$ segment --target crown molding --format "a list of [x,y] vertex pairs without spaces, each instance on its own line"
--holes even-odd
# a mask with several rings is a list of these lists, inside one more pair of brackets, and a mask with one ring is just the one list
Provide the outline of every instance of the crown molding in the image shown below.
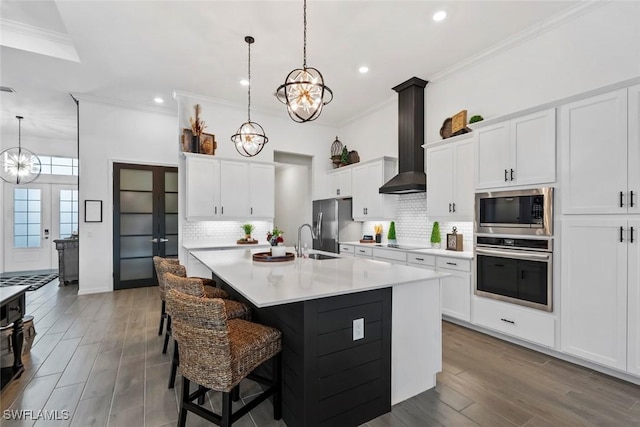
[[11,20],[0,18],[0,44],[9,47],[36,53],[54,57],[75,62],[81,62],[70,35],[63,33],[45,29],[31,25]]
[[177,108],[172,108],[158,107],[132,103],[127,102],[110,98],[101,97],[93,95],[80,93],[70,93],[71,96],[79,101],[79,105],[82,106],[82,101],[118,107],[123,108],[168,115],[175,117],[177,114]]
[[485,50],[431,76],[427,79],[431,82],[443,80],[461,71],[485,60],[502,53],[528,41],[532,40],[541,35],[609,3],[612,0],[591,0],[587,1],[580,1],[575,5],[564,10],[539,23],[528,28],[496,44]]

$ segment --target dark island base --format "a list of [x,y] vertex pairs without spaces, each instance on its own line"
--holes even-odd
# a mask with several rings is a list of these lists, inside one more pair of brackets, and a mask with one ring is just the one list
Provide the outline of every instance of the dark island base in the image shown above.
[[[278,328],[283,334],[283,418],[288,426],[325,427],[334,426],[339,427],[358,426],[391,410],[391,315],[392,289],[388,288],[258,309],[218,278],[218,282],[233,298],[248,304],[252,309],[252,321]],[[353,341],[353,320],[364,317],[365,327],[364,339]]]

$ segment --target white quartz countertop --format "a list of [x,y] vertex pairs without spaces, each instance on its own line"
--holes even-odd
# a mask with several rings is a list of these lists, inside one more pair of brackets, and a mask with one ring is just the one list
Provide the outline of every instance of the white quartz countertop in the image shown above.
[[473,259],[473,251],[455,251],[443,249],[425,248],[424,246],[406,245],[402,245],[406,247],[402,249],[396,248],[390,248],[385,245],[387,244],[382,244],[382,246],[378,246],[378,244],[369,243],[365,243],[346,241],[348,242],[340,242],[340,244],[359,246],[365,247],[395,250],[403,252],[426,254],[437,256],[443,256],[464,259]]
[[183,247],[188,250],[208,249],[212,249],[219,250],[219,249],[258,248],[270,247],[270,245],[267,241],[261,242],[259,240],[257,244],[239,244],[235,242],[223,242],[201,241],[194,241],[192,242],[183,242]]
[[191,251],[192,255],[209,268],[219,277],[241,294],[257,307],[265,307],[359,292],[411,283],[425,282],[449,275],[427,269],[390,264],[386,262],[350,257],[337,257],[333,259],[318,260],[307,258],[297,258],[293,261],[281,262],[257,262],[252,260],[252,253],[264,250],[248,249],[243,251],[235,250],[213,251]]

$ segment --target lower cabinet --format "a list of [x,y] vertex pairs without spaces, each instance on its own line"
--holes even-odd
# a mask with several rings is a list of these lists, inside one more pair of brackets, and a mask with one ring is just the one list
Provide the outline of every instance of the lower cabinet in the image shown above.
[[374,260],[384,261],[395,264],[406,265],[407,263],[407,254],[406,252],[389,249],[372,248],[372,255]]
[[355,247],[352,245],[339,244],[339,253],[344,256],[355,256]]
[[561,351],[609,367],[640,374],[640,344],[639,317],[640,303],[638,294],[640,278],[638,267],[640,252],[638,248],[638,233],[640,221],[628,221],[624,218],[596,218],[564,219],[562,231],[562,253],[561,332]]
[[372,248],[359,246],[355,246],[354,252],[356,257],[368,258],[372,258]]
[[555,347],[555,318],[553,315],[532,309],[511,304],[480,297],[472,295],[473,314],[472,323],[524,340],[548,347]]

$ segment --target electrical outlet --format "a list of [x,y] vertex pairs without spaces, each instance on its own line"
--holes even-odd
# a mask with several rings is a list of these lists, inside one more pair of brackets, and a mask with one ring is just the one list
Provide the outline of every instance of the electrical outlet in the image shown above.
[[361,318],[353,320],[353,339],[354,341],[362,339],[364,339],[364,318]]

